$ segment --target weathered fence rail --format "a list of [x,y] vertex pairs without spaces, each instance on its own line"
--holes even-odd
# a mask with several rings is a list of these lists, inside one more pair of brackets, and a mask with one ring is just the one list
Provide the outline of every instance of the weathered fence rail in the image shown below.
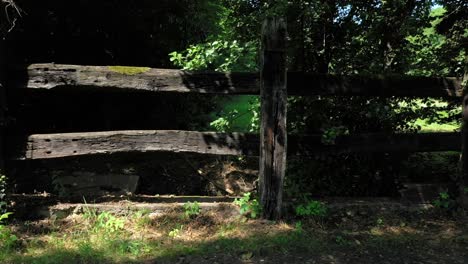
[[[10,157],[18,160],[60,158],[87,155],[127,153],[138,152],[157,152],[164,151],[220,155],[236,155],[259,156],[259,134],[231,133],[199,132],[191,131],[146,131],[123,131],[76,133],[46,134],[32,135],[28,137],[26,146],[15,144]],[[367,134],[339,136],[335,139],[335,144],[324,144],[321,135],[288,135],[288,155],[313,156],[323,154],[396,152],[461,151],[461,138],[459,133],[422,133],[420,134]]]
[[[131,67],[122,69],[106,66],[90,66],[47,64],[33,64],[29,66],[10,68],[8,73],[10,85],[19,88],[60,90],[77,89],[88,89],[110,91],[122,91],[129,92],[133,91],[195,93],[226,94],[245,94],[260,95],[260,73],[230,73],[208,72],[196,72],[168,69],[139,68]],[[422,77],[400,76],[345,76],[290,72],[287,76],[287,89],[289,95],[343,95],[370,96],[447,97],[462,97],[461,79],[453,77]]]

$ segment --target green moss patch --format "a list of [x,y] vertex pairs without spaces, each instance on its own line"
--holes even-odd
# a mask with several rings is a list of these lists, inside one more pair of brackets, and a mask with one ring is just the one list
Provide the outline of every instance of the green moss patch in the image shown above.
[[108,67],[111,71],[126,75],[135,75],[147,72],[152,68],[144,67],[139,67],[121,66],[110,66]]

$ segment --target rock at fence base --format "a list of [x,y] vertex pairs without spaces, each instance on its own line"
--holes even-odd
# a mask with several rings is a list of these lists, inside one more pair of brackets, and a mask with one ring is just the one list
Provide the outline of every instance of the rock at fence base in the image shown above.
[[54,180],[55,187],[60,195],[61,196],[77,196],[90,195],[121,194],[135,193],[139,179],[139,175],[119,174],[98,174],[90,172],[74,172],[70,175],[65,176],[56,176]]

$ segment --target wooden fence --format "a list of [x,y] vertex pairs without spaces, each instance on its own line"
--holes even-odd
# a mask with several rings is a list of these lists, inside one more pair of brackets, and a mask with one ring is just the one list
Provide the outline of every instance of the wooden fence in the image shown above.
[[[282,185],[286,166],[286,155],[315,155],[320,153],[373,152],[384,152],[403,151],[408,152],[462,150],[462,137],[457,133],[399,134],[370,134],[339,136],[333,145],[322,144],[321,135],[287,136],[286,125],[286,99],[288,94],[304,96],[319,95],[334,95],[353,96],[464,97],[460,78],[442,77],[434,78],[399,76],[345,76],[312,74],[296,72],[286,72],[286,24],[280,19],[268,19],[263,26],[263,56],[260,73],[237,73],[195,72],[176,70],[141,68],[138,74],[121,74],[112,67],[47,64],[35,64],[23,67],[9,61],[7,68],[1,52],[6,50],[0,43],[0,115],[3,127],[6,107],[5,92],[5,84],[11,89],[38,89],[54,91],[71,90],[91,90],[155,93],[159,92],[172,93],[241,94],[261,95],[262,114],[260,135],[240,133],[224,133],[185,131],[119,131],[30,135],[27,139],[27,143],[17,148],[7,156],[3,144],[4,138],[0,129],[0,151],[1,155],[0,164],[3,168],[3,160],[14,159],[46,159],[85,155],[139,152],[171,151],[223,155],[247,155],[260,156],[260,192],[265,218],[278,218],[281,214]],[[465,178],[462,173],[459,183]]]

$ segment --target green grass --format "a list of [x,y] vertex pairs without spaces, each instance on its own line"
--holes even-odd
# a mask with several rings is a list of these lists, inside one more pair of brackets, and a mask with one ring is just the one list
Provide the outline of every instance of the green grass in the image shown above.
[[[211,119],[214,120],[217,118],[216,113],[228,113],[235,110],[239,111],[239,117],[233,121],[233,130],[241,132],[248,131],[249,126],[251,120],[253,116],[249,109],[250,106],[249,101],[250,101],[257,96],[243,95],[238,96],[232,96],[221,98],[219,104],[220,108],[215,112],[211,113]],[[460,126],[457,122],[447,123],[437,123],[431,122],[426,119],[417,119],[414,124],[420,126],[422,133],[437,132],[452,132],[460,130]],[[432,104],[435,107],[443,107],[447,106],[447,103],[440,100],[433,99]],[[447,118],[448,114],[446,111],[439,111],[438,114]],[[418,107],[423,108],[427,106],[421,102]],[[404,107],[404,104],[400,105]]]
[[421,132],[425,133],[436,132],[452,132],[457,131],[460,129],[460,125],[456,123],[440,124],[442,123],[432,123],[427,120],[418,119],[415,123],[417,125],[421,127]]
[[232,111],[237,110],[240,116],[234,120],[231,128],[235,131],[243,132],[247,132],[250,126],[251,118],[252,120],[253,114],[249,110],[250,105],[249,102],[257,96],[243,95],[233,96],[225,97],[221,98],[219,104],[220,108],[216,110],[216,112],[211,113],[211,120],[214,120],[218,118],[217,113],[228,113]]
[[[183,255],[209,255],[229,252],[239,254],[246,251],[253,252],[274,252],[278,249],[285,250],[291,250],[313,247],[316,251],[320,246],[320,242],[305,236],[300,236],[290,228],[274,223],[267,224],[272,230],[259,230],[257,226],[239,220],[235,221],[214,223],[207,215],[192,219],[187,219],[182,212],[172,215],[164,216],[142,225],[138,218],[145,217],[146,213],[138,213],[124,217],[115,216],[107,212],[99,213],[91,212],[67,222],[57,224],[57,231],[51,231],[44,229],[41,233],[32,235],[34,238],[18,246],[16,250],[0,252],[0,263],[51,263],[139,263],[144,260],[151,259],[171,259]],[[178,236],[170,236],[168,231],[174,226],[183,226]],[[125,222],[125,228],[115,224]]]
[[[215,259],[227,257],[237,264],[236,259],[254,258],[253,264],[261,258],[268,257],[278,261],[272,263],[284,263],[298,256],[303,257],[292,263],[303,263],[303,259],[316,259],[321,263],[333,263],[320,261],[323,257],[336,259],[336,263],[380,263],[376,260],[365,262],[370,258],[380,258],[391,260],[395,252],[415,259],[415,263],[425,263],[423,258],[428,257],[439,263],[456,263],[447,261],[446,257],[457,258],[464,241],[466,231],[454,221],[446,219],[428,219],[432,225],[428,225],[423,215],[416,218],[401,219],[398,215],[387,215],[382,222],[375,222],[377,216],[347,217],[344,221],[341,213],[336,219],[332,215],[319,225],[312,219],[303,218],[299,225],[293,222],[275,222],[259,220],[244,220],[226,217],[221,213],[203,213],[192,219],[185,218],[183,209],[151,218],[148,212],[134,213],[124,217],[112,215],[106,212],[100,213],[87,213],[60,221],[36,222],[36,227],[43,228],[28,232],[28,227],[33,226],[32,222],[27,226],[17,223],[15,230],[21,241],[13,251],[0,251],[0,263],[30,263],[34,264],[75,263],[157,263],[171,261],[180,263],[180,256],[193,258],[189,263],[210,263]],[[167,235],[174,227],[183,225],[179,235],[174,237]],[[357,260],[347,262],[349,256],[354,256],[357,251],[360,255]],[[137,220],[142,217],[150,217],[143,224]],[[125,222],[125,229],[114,223]],[[438,253],[449,248],[455,252]],[[402,263],[397,260],[385,263]],[[404,219],[405,225],[400,224]]]
[[[414,124],[421,127],[421,131],[419,131],[423,133],[438,132],[452,132],[456,131],[460,129],[460,124],[456,121],[448,123],[432,122],[427,119],[417,119]],[[430,100],[428,104],[424,103],[419,99],[414,99],[414,102],[418,104],[412,108],[416,111],[429,107],[436,107],[440,109],[437,111],[437,115],[441,117],[445,118],[449,117],[449,112],[443,109],[448,106],[448,103],[442,100],[434,99]],[[400,106],[404,107],[408,104],[404,103],[400,103]]]

